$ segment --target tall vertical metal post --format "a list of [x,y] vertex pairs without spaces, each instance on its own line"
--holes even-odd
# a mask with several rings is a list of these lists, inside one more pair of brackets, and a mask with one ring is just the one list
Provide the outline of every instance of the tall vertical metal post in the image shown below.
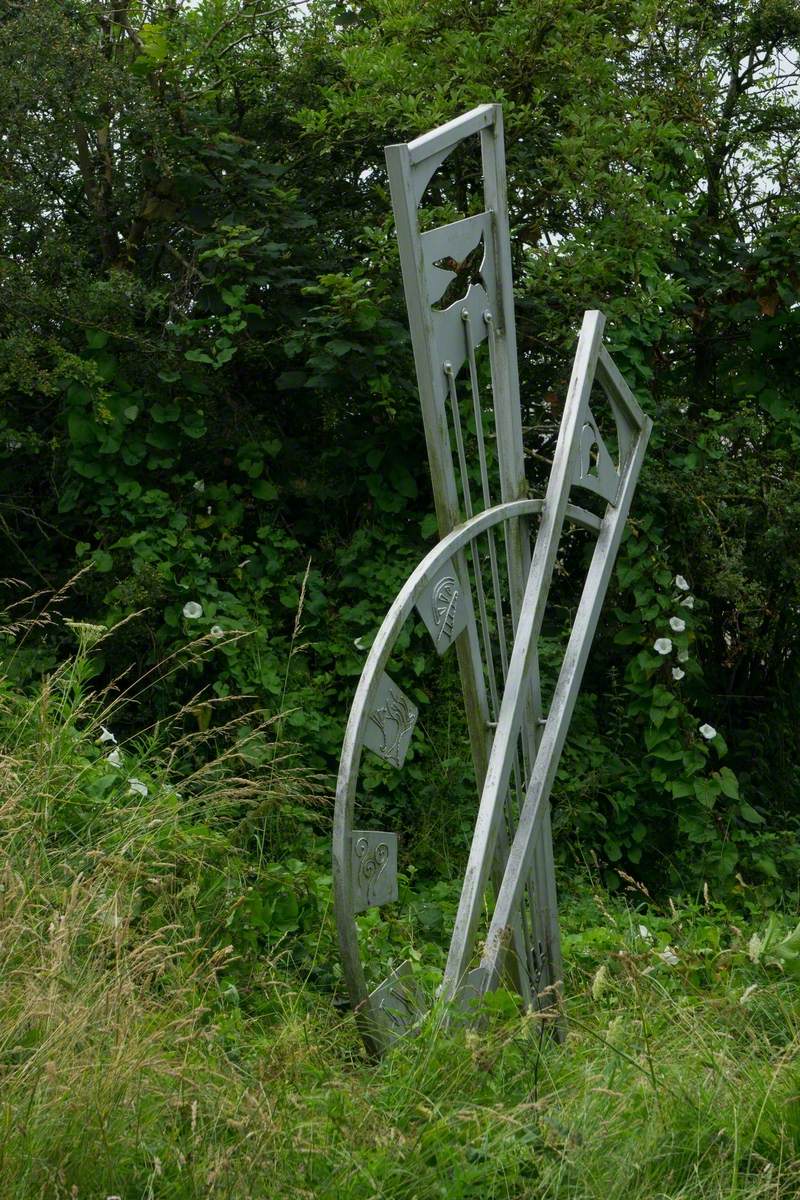
[[[474,347],[488,340],[501,500],[517,500],[527,495],[518,375],[501,107],[487,104],[409,143],[385,148],[439,530],[442,537],[472,514],[468,478],[457,414],[452,417],[461,473],[463,508],[459,501],[447,401],[455,415],[457,404],[455,378],[466,359],[470,369],[476,423],[481,426]],[[561,968],[551,840],[547,835],[538,839],[529,896],[533,930],[525,932],[522,916],[515,932],[516,958],[530,966],[517,972],[525,999],[534,999],[531,984],[542,990],[560,978]],[[419,231],[418,207],[431,178],[455,147],[479,133],[484,186],[484,213],[424,234]],[[474,611],[470,613],[469,636],[457,643],[469,734],[479,791],[483,789],[491,740],[491,721]],[[479,234],[485,244],[479,279],[444,313],[434,311],[445,277],[436,259],[437,252],[457,245],[470,251]],[[516,630],[530,558],[527,521],[514,520],[504,532],[512,635]],[[537,664],[530,677],[524,735],[525,765],[533,764],[541,710]],[[505,865],[506,850],[502,822],[493,856],[495,881],[498,889]],[[487,612],[479,605],[485,653],[492,655]],[[494,545],[490,544],[496,605],[500,586]],[[485,505],[491,502],[484,455],[481,466]],[[476,557],[472,557],[476,576],[481,574]],[[463,557],[458,570],[467,578]]]
[[[516,500],[527,494],[513,291],[513,280],[502,109],[498,104],[494,123],[480,132],[486,208],[493,213],[498,263],[499,322],[489,326],[496,436],[502,501]],[[551,989],[561,981],[562,967],[549,801],[542,807],[541,832],[534,851],[532,901],[534,932],[541,958],[540,990],[552,999]],[[505,531],[513,634],[516,634],[530,562],[529,528],[527,522],[511,522]],[[535,759],[543,714],[537,650],[534,646],[523,732],[527,763],[530,767]]]

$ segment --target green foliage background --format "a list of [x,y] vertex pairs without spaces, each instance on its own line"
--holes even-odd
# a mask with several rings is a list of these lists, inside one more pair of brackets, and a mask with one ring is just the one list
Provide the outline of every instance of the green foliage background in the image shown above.
[[[0,528],[9,595],[60,588],[84,566],[61,603],[71,614],[109,624],[136,613],[93,659],[101,681],[146,672],[214,628],[230,636],[143,697],[129,734],[196,698],[184,721],[215,731],[219,699],[236,712],[254,703],[298,746],[309,771],[332,771],[366,642],[432,533],[431,503],[382,150],[484,100],[504,104],[524,412],[531,442],[531,487],[540,490],[581,311],[595,306],[608,312],[611,348],[656,428],[555,793],[557,844],[564,861],[597,860],[612,885],[621,866],[657,888],[714,886],[730,894],[778,896],[796,887],[800,511],[797,337],[800,332],[797,59],[800,17],[793,0],[473,1],[282,2],[31,0],[5,6],[0,17],[0,300]],[[424,873],[446,861],[447,832],[463,845],[473,796],[454,719],[458,692],[446,667],[440,694],[451,698],[417,744],[402,782],[377,769],[368,781],[378,808],[411,833],[414,865]],[[13,657],[20,687],[60,661],[63,634],[51,626]],[[411,630],[406,686],[424,707],[435,656]],[[683,681],[651,647],[678,611],[688,624],[674,645],[689,652]],[[565,588],[542,651],[554,661],[571,602]],[[468,206],[475,182],[468,162],[446,203]],[[675,574],[690,580],[696,607],[676,610]],[[697,732],[705,721],[720,732],[708,745]],[[202,604],[202,619],[183,617],[188,600]],[[322,814],[308,836],[325,838]]]

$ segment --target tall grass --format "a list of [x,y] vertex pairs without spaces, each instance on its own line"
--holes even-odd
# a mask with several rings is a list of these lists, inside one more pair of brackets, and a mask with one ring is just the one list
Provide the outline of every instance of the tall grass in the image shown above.
[[[378,1067],[363,1059],[351,1022],[326,993],[313,990],[289,940],[262,938],[250,957],[247,925],[237,926],[247,892],[275,885],[270,863],[285,835],[280,813],[320,806],[320,789],[253,719],[218,723],[213,733],[187,730],[188,706],[172,723],[113,744],[102,732],[124,729],[134,685],[91,693],[91,657],[100,632],[85,627],[76,654],[30,695],[0,688],[0,1197],[4,1200],[175,1197],[449,1200],[537,1197],[558,1200],[773,1200],[800,1196],[800,1010],[795,983],[748,960],[747,935],[706,910],[687,910],[649,921],[668,930],[678,964],[646,944],[624,904],[576,895],[565,907],[569,1033],[564,1047],[548,1037],[538,1016],[519,1016],[499,996],[480,1029],[444,1025],[437,1014]],[[331,953],[324,917],[320,919],[320,955]],[[274,838],[265,847],[265,818]]]

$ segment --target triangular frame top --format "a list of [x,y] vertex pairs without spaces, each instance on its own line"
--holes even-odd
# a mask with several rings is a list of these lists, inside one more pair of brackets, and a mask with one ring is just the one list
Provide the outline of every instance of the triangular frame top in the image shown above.
[[[510,850],[481,959],[484,989],[496,986],[509,940],[508,933],[542,829],[552,785],[652,427],[602,345],[604,315],[590,310],[584,317],[532,560],[483,789],[445,973],[444,994],[455,998],[474,956],[476,932],[502,812],[502,798],[509,784],[515,746],[524,717],[525,702],[571,488],[584,486],[605,497],[607,503],[556,687],[527,787],[525,800]],[[607,394],[617,423],[620,447],[620,463],[615,469],[588,404],[596,376]],[[584,474],[585,431],[588,427],[598,448],[602,474],[598,486]]]

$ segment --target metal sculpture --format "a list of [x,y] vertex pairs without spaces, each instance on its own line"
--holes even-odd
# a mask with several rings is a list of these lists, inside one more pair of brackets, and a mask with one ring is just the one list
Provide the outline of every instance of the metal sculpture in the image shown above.
[[[417,1019],[423,1002],[407,963],[400,966],[370,993],[361,958],[355,913],[396,899],[397,838],[391,832],[353,829],[359,769],[364,747],[401,769],[417,725],[417,708],[386,672],[398,636],[412,612],[421,617],[439,655],[455,645],[480,803],[441,991],[445,999],[464,1001],[493,989],[505,972],[527,1006],[557,1005],[561,963],[549,805],[550,792],[651,428],[602,343],[604,316],[590,310],[583,321],[545,498],[528,498],[518,381],[501,107],[486,104],[410,143],[387,147],[386,153],[440,539],[415,570],[393,603],[368,654],[347,724],[337,787],[333,845],[334,896],[345,979],[367,1049],[378,1055]],[[557,682],[545,716],[539,675],[538,644],[564,522],[595,537],[595,547]],[[484,208],[478,213],[421,232],[419,206],[433,177],[458,144],[480,136]],[[616,447],[609,448],[590,403],[595,382],[613,414]],[[479,959],[475,948],[490,881],[495,898]],[[602,513],[569,502],[573,487],[597,496]],[[481,394],[481,379],[488,376],[493,423]]]

